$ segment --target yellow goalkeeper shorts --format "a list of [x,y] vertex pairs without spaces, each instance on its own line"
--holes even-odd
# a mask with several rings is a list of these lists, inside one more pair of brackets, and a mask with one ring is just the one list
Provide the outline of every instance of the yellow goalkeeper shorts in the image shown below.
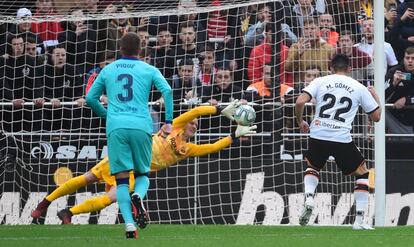
[[[116,179],[115,177],[110,175],[110,170],[108,157],[106,157],[102,160],[90,170],[99,180],[100,183],[104,182],[106,183],[105,187],[105,191],[108,192],[112,186],[116,186]],[[134,187],[134,176],[133,172],[130,172],[130,178],[129,182],[130,186],[129,185],[131,193]]]

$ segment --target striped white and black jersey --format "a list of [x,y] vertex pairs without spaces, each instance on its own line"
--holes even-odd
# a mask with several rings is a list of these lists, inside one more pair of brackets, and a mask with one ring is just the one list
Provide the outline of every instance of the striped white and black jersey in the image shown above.
[[316,107],[315,116],[310,126],[310,137],[317,139],[344,143],[348,143],[352,141],[350,133],[352,127],[352,123],[360,105],[365,112],[369,114],[375,111],[379,106],[373,97],[365,86],[350,77],[343,75],[335,74],[317,78],[302,90],[316,100]]

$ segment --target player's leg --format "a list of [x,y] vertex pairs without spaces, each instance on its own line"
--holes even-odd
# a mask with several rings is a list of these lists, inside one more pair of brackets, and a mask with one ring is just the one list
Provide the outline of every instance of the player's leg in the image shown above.
[[116,179],[117,188],[116,189],[116,197],[122,215],[125,223],[126,238],[136,238],[136,228],[132,214],[131,199],[129,191],[129,171],[133,169],[134,165],[133,164],[132,151],[129,142],[129,134],[130,130],[126,129],[115,129],[108,137],[108,153],[110,160],[110,170],[112,175],[115,175]]
[[307,169],[305,170],[304,181],[304,189],[305,199],[304,208],[299,219],[299,223],[303,226],[307,225],[312,214],[314,207],[314,201],[313,201],[317,186],[319,182],[320,177],[319,172],[324,166],[329,156],[329,150],[327,146],[326,142],[310,138],[309,143],[308,150],[305,155],[305,158],[307,162]]
[[340,149],[340,153],[337,154],[336,159],[337,164],[345,175],[352,175],[356,177],[356,183],[354,189],[354,193],[356,208],[356,218],[353,227],[355,229],[362,230],[367,229],[365,230],[374,229],[364,222],[364,216],[368,209],[369,188],[368,187],[369,182],[368,181],[369,172],[366,166],[364,158],[358,149],[353,142],[347,144],[343,144],[344,147]]
[[152,140],[151,136],[146,133],[142,131],[138,130],[135,134],[136,136],[131,139],[131,145],[133,148],[133,153],[135,176],[135,181],[134,192],[131,198],[132,202],[133,209],[135,213],[135,220],[137,224],[140,228],[145,228],[147,224],[148,220],[148,216],[147,211],[144,205],[143,200],[147,193],[150,183],[148,175],[149,175],[151,161],[152,155]]
[[119,207],[125,223],[125,230],[127,238],[136,238],[137,236],[136,228],[133,217],[132,213],[131,198],[129,192],[129,172],[122,172],[115,174],[116,182],[117,180],[116,198],[118,202]]
[[352,229],[361,230],[370,230],[374,229],[369,225],[365,223],[364,218],[368,208],[369,189],[368,187],[369,181],[368,183],[369,172],[364,161],[363,165],[359,166],[357,170],[353,173],[356,177],[356,182],[354,190],[354,194],[356,206],[356,216],[354,224]]
[[102,195],[97,197],[93,197],[73,207],[68,209],[64,209],[58,212],[58,216],[59,218],[62,222],[62,224],[71,224],[71,220],[72,216],[84,213],[96,212],[101,210],[105,208],[115,202],[116,202],[116,187],[112,186],[108,192]]
[[50,194],[43,199],[37,206],[35,210],[31,214],[32,218],[36,219],[42,216],[52,202],[57,199],[63,196],[74,193],[77,190],[85,186],[99,181],[99,178],[89,171],[84,174],[70,179],[63,184],[57,188]]
[[139,186],[134,186],[134,192],[131,197],[132,206],[133,214],[136,224],[142,229],[146,227],[148,223],[148,214],[144,204],[144,199],[147,191],[149,187],[150,181],[149,183],[148,173],[144,174],[136,174],[135,181],[135,185],[139,184],[137,185]]

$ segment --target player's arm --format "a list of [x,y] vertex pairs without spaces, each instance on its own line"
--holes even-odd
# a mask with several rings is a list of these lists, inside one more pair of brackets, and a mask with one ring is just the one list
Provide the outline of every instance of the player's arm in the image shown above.
[[[372,86],[368,86],[367,88],[372,97],[375,101],[377,103],[377,107],[373,110],[367,113],[372,121],[377,122],[380,120],[382,110],[379,97],[376,92],[374,87]],[[373,104],[368,102],[363,104],[363,109],[364,107],[367,108],[371,106],[367,106],[368,104],[373,105]]]
[[87,103],[98,116],[102,118],[106,118],[107,110],[100,104],[100,100],[99,99],[105,89],[105,83],[104,85],[105,75],[105,69],[101,71],[101,72],[96,79],[92,85],[86,97],[86,101]]
[[308,92],[304,91],[297,99],[295,105],[295,113],[297,124],[301,127],[301,131],[306,133],[306,123],[303,119],[303,114],[305,106],[305,104],[311,100],[312,98],[312,97]]
[[178,117],[174,119],[173,123],[173,127],[176,128],[183,127],[194,119],[203,116],[216,114],[218,110],[215,106],[198,106],[182,114]]
[[187,144],[189,148],[188,155],[188,157],[196,157],[218,152],[232,144],[234,140],[238,138],[247,134],[252,134],[256,133],[255,129],[258,127],[256,125],[252,126],[244,126],[238,125],[236,131],[229,136],[224,138],[219,139],[219,140],[214,143],[210,144],[204,144],[200,145],[189,143]]
[[215,142],[216,143],[197,145],[198,144],[189,143],[187,144],[189,148],[188,155],[188,157],[197,157],[207,155],[209,154],[218,152],[227,147],[231,145],[233,141],[233,137],[229,136],[228,137],[222,138]]
[[166,124],[171,124],[173,120],[173,99],[171,86],[168,83],[164,77],[158,69],[154,69],[155,72],[153,77],[153,81],[156,88],[160,91],[162,95],[164,100],[165,112],[165,120]]
[[236,99],[223,109],[218,106],[202,106],[196,107],[174,119],[173,124],[173,128],[183,127],[194,119],[203,116],[205,116],[217,114],[221,114],[225,116],[231,120],[235,120],[233,116],[235,111],[241,104],[238,99]]

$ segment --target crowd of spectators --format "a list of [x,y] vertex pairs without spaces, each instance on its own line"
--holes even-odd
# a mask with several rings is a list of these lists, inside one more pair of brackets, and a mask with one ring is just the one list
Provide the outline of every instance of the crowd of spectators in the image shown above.
[[[169,82],[174,91],[174,102],[176,106],[185,103],[194,104],[208,102],[213,105],[238,99],[248,102],[262,103],[271,102],[290,102],[313,77],[329,74],[329,59],[336,53],[343,53],[351,57],[352,65],[350,76],[366,85],[373,83],[374,24],[373,15],[373,0],[350,1],[340,0],[286,0],[206,12],[186,14],[185,8],[194,9],[202,1],[190,0],[179,0],[177,6],[179,15],[150,16],[139,18],[126,15],[139,8],[137,1],[77,0],[72,8],[64,11],[70,17],[68,21],[50,20],[46,18],[61,13],[52,0],[37,0],[33,9],[19,8],[15,14],[17,22],[13,23],[0,23],[0,77],[2,102],[12,102],[12,107],[2,106],[2,129],[8,131],[34,131],[77,130],[103,124],[83,117],[88,114],[84,108],[86,93],[101,69],[119,56],[119,40],[126,32],[137,32],[141,40],[141,59],[157,67]],[[387,128],[390,133],[413,133],[414,118],[409,106],[414,104],[414,0],[387,0],[384,8],[385,24],[385,38],[386,100],[395,106],[387,110]],[[202,4],[216,7],[224,4],[223,0],[204,0]],[[155,120],[163,108],[158,106],[150,107]],[[162,105],[162,98],[155,91],[151,100]],[[88,17],[92,14],[103,14],[113,16],[109,19]],[[24,124],[13,124],[23,119],[32,119]],[[32,107],[24,106],[24,102],[34,102]],[[106,98],[102,96],[102,102],[106,104]],[[65,102],[76,102],[69,106]]]

